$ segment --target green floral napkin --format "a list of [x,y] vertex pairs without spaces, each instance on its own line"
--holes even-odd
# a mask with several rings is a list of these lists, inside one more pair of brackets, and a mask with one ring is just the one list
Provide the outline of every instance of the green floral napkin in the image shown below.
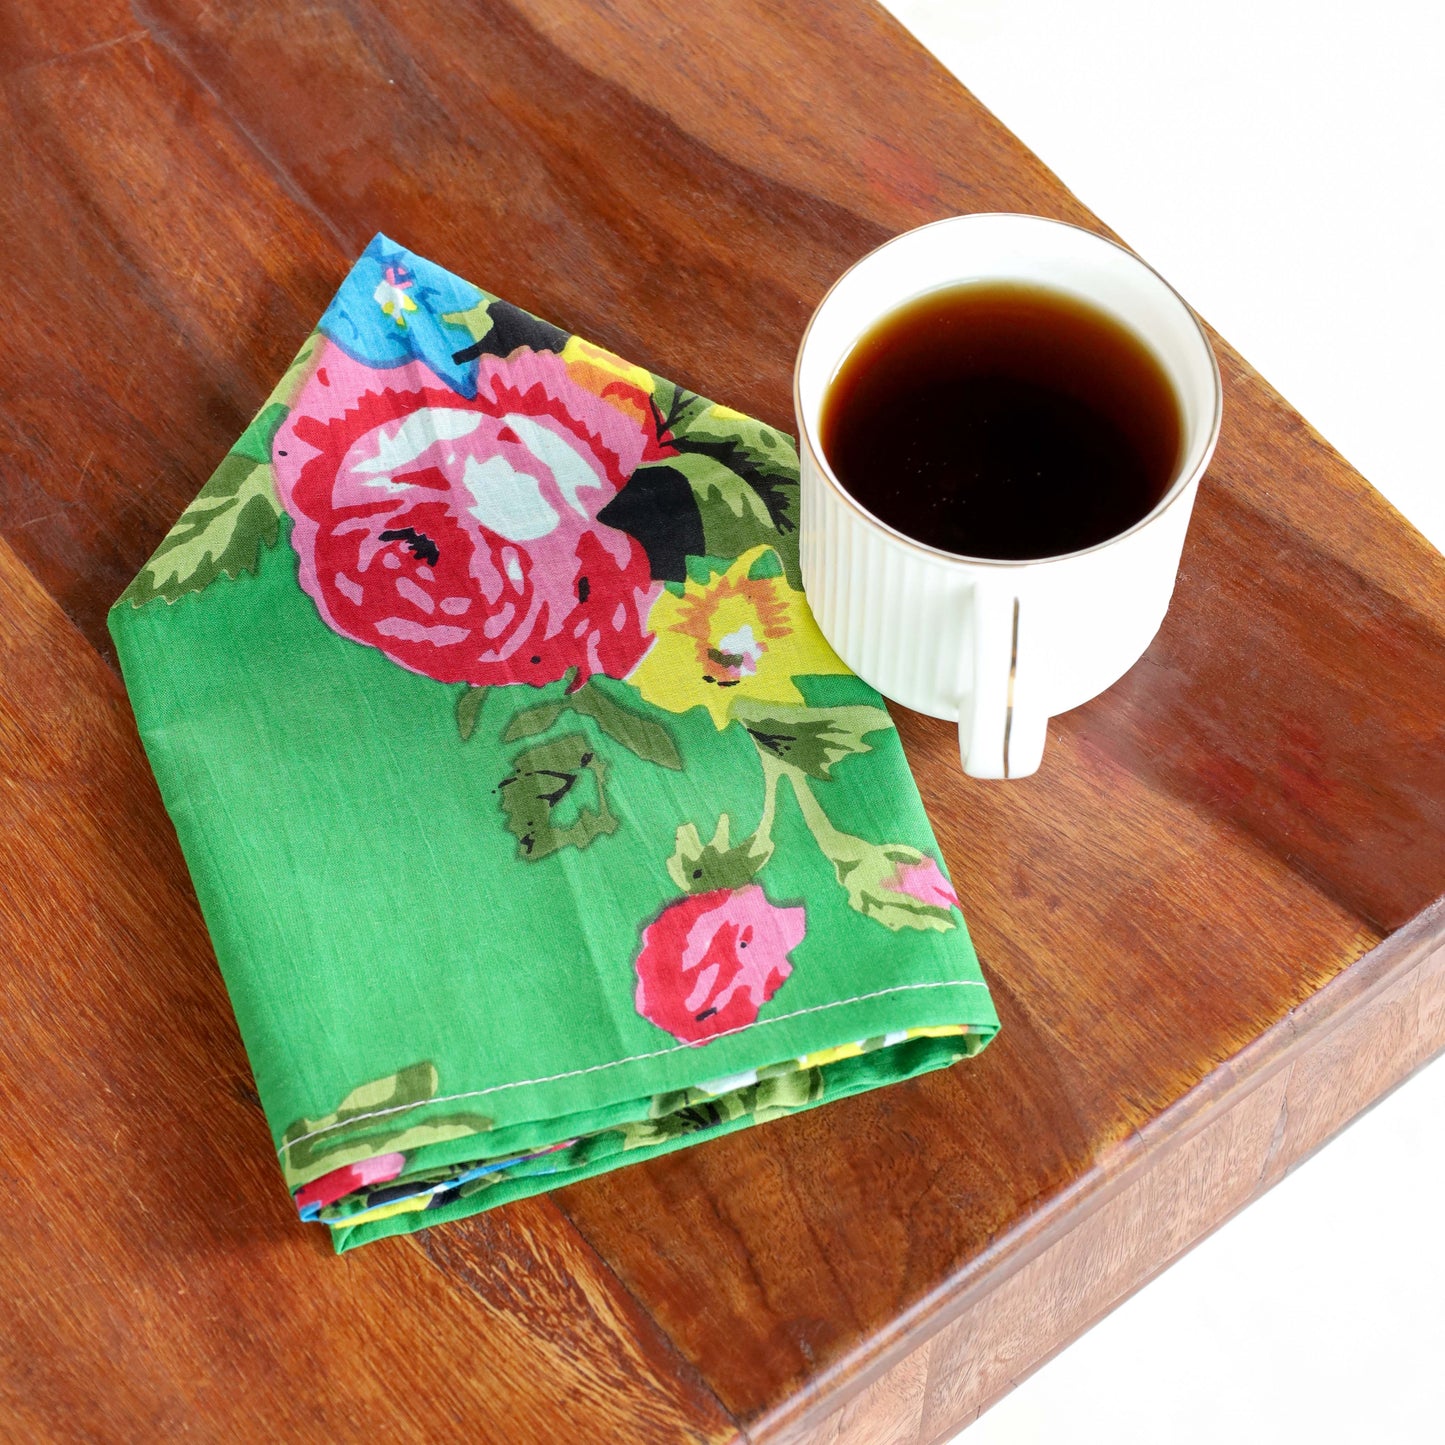
[[181,840],[249,1053],[283,1173],[302,1217],[329,1225],[337,1249],[474,1211],[958,1060],[983,1048],[998,1024],[894,728],[878,696],[840,663],[811,620],[798,575],[796,455],[789,438],[529,316],[378,235],[269,400],[109,614],[143,740]]

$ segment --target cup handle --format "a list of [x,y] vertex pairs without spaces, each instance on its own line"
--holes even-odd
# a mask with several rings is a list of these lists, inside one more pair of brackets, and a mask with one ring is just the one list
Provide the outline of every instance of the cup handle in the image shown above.
[[972,663],[972,689],[959,720],[960,756],[965,773],[980,779],[1008,779],[1029,776],[1040,767],[1049,717],[1034,701],[1035,690],[1029,681],[1037,661],[1026,646],[1030,611],[1013,589],[979,584],[973,590]]

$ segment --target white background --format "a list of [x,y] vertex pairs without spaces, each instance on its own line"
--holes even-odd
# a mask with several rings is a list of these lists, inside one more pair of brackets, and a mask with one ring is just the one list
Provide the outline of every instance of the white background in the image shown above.
[[[1213,0],[1209,6],[1144,0],[884,0],[885,4],[1105,222],[1161,271],[1436,547],[1445,547],[1445,83],[1445,27],[1439,6],[1382,0],[1346,5],[1325,0]],[[962,1437],[963,1445],[1266,1445],[1445,1441],[1445,1067],[1429,1068],[1023,1384]]]

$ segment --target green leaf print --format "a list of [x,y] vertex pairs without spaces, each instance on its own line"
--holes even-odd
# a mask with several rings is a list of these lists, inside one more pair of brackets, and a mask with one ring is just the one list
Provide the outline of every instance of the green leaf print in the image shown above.
[[[591,718],[603,733],[645,761],[673,770],[682,770],[682,761],[675,742],[665,726],[655,717],[621,703],[600,687],[595,679],[590,679],[574,692],[565,694],[559,699],[538,704],[514,715],[501,735],[504,742],[512,742],[544,732],[568,712]],[[569,672],[565,681],[570,685],[574,672]]]
[[745,455],[749,466],[759,473],[789,477],[796,476],[799,464],[797,451],[790,437],[758,420],[717,404],[712,404],[691,412],[676,433],[693,445],[704,442],[731,443]]
[[473,342],[482,341],[490,332],[495,324],[489,310],[494,298],[485,296],[473,307],[465,310],[441,314],[440,319],[445,323],[462,328],[469,334]]
[[309,375],[322,339],[319,332],[312,332],[260,411],[121,597],[137,608],[160,597],[171,603],[188,593],[201,591],[223,575],[234,578],[258,568],[261,548],[277,545],[281,510],[271,466],[271,446],[290,406]]
[[872,751],[865,739],[869,733],[893,728],[892,718],[884,708],[867,705],[843,706],[828,709],[753,703],[740,699],[733,709],[761,753],[819,780],[829,780],[832,768],[845,757]]
[[180,517],[122,597],[136,607],[160,597],[172,603],[188,592],[199,592],[223,574],[234,577],[258,567],[261,546],[274,546],[278,538],[280,509],[270,466],[233,451],[223,461],[209,481]]
[[771,857],[773,845],[762,826],[754,836],[733,847],[729,843],[730,818],[725,812],[720,817],[712,840],[704,845],[696,826],[690,823],[680,826],[676,834],[676,847],[667,864],[670,876],[684,893],[699,893],[743,887],[751,881]]
[[467,1110],[417,1119],[415,1111],[432,1100],[438,1091],[438,1072],[431,1062],[419,1062],[352,1090],[331,1115],[299,1118],[285,1129],[278,1154],[289,1188],[296,1189],[330,1171],[381,1153],[405,1151],[490,1130],[492,1121],[488,1116]]
[[564,710],[564,702],[548,702],[526,709],[513,716],[502,735],[502,742],[512,742],[541,733],[550,728]]
[[[608,806],[605,789],[607,766],[584,733],[575,732],[526,750],[514,760],[512,771],[497,787],[508,828],[518,840],[518,856],[535,861],[565,847],[585,848],[597,837],[615,832],[619,822]],[[591,774],[597,807],[589,808],[579,801],[585,776]],[[570,813],[571,822],[561,821]]]
[[679,453],[663,463],[685,476],[699,504],[707,555],[731,560],[762,543],[775,548],[791,586],[802,590],[797,534],[799,494],[796,452],[786,435],[731,410],[707,403],[670,383],[659,383],[652,400],[658,438],[666,438]]
[[821,1100],[824,1090],[824,1082],[821,1070],[817,1068],[804,1069],[800,1068],[761,1078],[753,1093],[752,1110],[755,1122],[760,1123],[795,1112]]
[[[305,340],[280,380],[268,398],[268,404],[278,404],[289,410],[313,370],[318,354],[325,339],[320,330],[316,328]],[[267,458],[269,461],[269,441]]]
[[825,1085],[820,1068],[805,1069],[790,1065],[768,1077],[728,1092],[715,1095],[697,1087],[654,1096],[650,1103],[649,1117],[620,1125],[624,1151],[653,1145],[749,1116],[757,1124],[803,1109],[822,1100]]
[[624,706],[599,687],[593,678],[565,699],[562,705],[594,720],[602,732],[642,759],[671,770],[682,770],[682,761],[675,742],[665,727],[653,717]]
[[958,925],[951,907],[921,900],[899,886],[909,869],[933,862],[917,849],[901,843],[875,844],[835,828],[814,795],[807,778],[801,772],[763,756],[764,771],[778,771],[787,776],[807,825],[821,851],[832,863],[838,883],[845,889],[850,907],[895,932],[903,928],[949,931]]
[[456,720],[459,734],[462,741],[467,741],[474,733],[485,699],[487,688],[468,685],[458,696],[456,704]]

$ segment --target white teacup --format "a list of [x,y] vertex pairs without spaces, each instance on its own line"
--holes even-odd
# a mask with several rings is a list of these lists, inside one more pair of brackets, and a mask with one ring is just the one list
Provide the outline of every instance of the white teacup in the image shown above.
[[[801,561],[808,601],[823,632],[845,663],[882,693],[915,710],[958,723],[963,770],[978,778],[1019,778],[1040,767],[1049,717],[1080,705],[1118,680],[1140,658],[1160,627],[1171,596],[1194,497],[1217,440],[1223,401],[1218,366],[1202,326],[1187,305],[1153,270],[1115,243],[1071,225],[1027,215],[975,214],[942,220],[895,237],[859,261],[834,284],[812,316],[800,346],[793,383],[801,465]],[[1025,561],[959,556],[915,540],[874,517],[841,486],[820,446],[820,416],[828,387],[851,348],[885,314],[929,291],[975,280],[1014,281],[1044,286],[1087,300],[1133,330],[1160,362],[1180,401],[1184,438],[1176,474],[1161,500],[1142,520],[1106,541],[1068,555]]]

